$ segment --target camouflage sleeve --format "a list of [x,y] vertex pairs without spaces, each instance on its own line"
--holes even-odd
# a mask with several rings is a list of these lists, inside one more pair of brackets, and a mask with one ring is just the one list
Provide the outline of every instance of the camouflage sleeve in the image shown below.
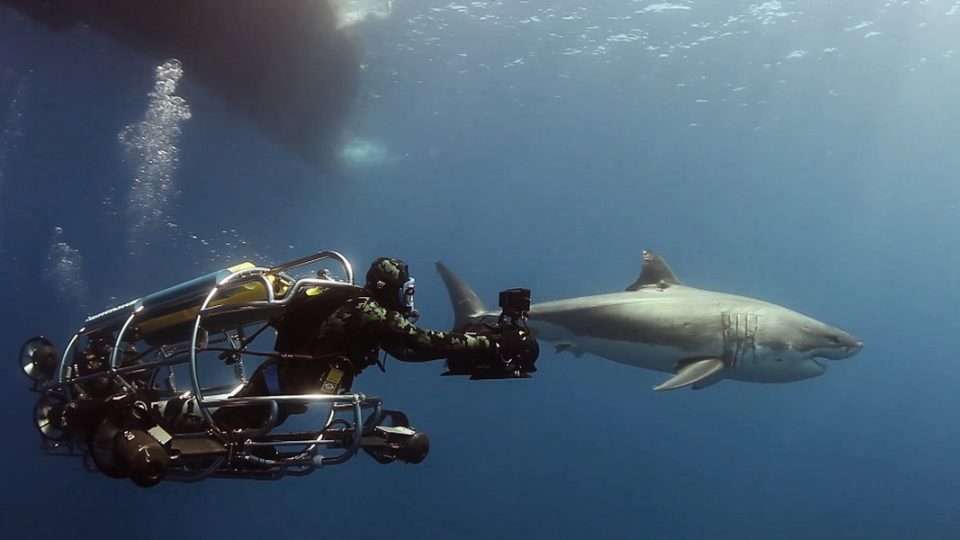
[[494,348],[493,342],[487,337],[469,333],[443,332],[419,328],[397,311],[387,309],[372,300],[367,300],[356,305],[364,324],[371,328],[376,335],[382,348],[397,359],[410,362],[419,362],[447,358],[453,355],[476,353],[491,353]]

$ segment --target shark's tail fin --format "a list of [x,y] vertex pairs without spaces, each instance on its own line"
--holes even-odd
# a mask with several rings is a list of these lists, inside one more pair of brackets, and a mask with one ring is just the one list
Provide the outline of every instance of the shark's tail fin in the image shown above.
[[446,267],[443,263],[437,262],[436,267],[446,286],[454,312],[456,329],[461,329],[485,313],[486,309],[482,301],[470,286]]

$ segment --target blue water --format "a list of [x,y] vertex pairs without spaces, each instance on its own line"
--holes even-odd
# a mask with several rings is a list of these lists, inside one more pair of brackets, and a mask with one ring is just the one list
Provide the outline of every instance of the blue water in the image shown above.
[[[350,132],[384,146],[390,158],[322,174],[270,142],[184,74],[178,89],[193,113],[181,126],[170,198],[149,208],[160,217],[135,235],[129,197],[136,170],[117,134],[143,119],[157,64],[89,30],[56,35],[0,7],[0,254],[3,270],[0,384],[4,429],[0,522],[7,538],[162,538],[201,531],[210,538],[784,538],[954,538],[959,523],[960,437],[955,424],[960,372],[956,367],[960,205],[957,86],[960,81],[960,9],[953,1],[819,2],[656,2],[505,2],[397,2],[390,17],[355,27],[366,69]],[[347,465],[273,483],[215,480],[189,485],[170,483],[148,490],[83,471],[77,461],[42,456],[30,419],[34,398],[13,359],[24,338],[43,332],[62,344],[85,314],[244,259],[275,262],[326,248],[342,250],[360,269],[380,254],[406,258],[416,276],[423,326],[446,329],[453,317],[432,262],[442,258],[493,304],[497,289],[528,285],[536,301],[621,290],[637,277],[642,248],[661,253],[685,283],[781,303],[850,331],[866,342],[864,351],[815,379],[780,386],[724,382],[701,392],[652,393],[664,376],[594,358],[544,352],[533,380],[479,383],[440,377],[442,364],[389,364],[386,374],[368,369],[355,387],[407,412],[433,438],[431,456],[420,466],[381,466],[361,457]]]

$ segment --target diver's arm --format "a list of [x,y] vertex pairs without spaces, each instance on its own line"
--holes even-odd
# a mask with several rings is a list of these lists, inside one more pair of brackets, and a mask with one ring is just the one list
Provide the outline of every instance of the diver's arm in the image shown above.
[[409,362],[422,362],[464,355],[492,356],[495,352],[495,344],[490,337],[467,333],[443,332],[419,328],[397,311],[386,309],[370,299],[356,306],[362,314],[363,322],[373,328],[383,349],[399,360]]
[[486,357],[495,353],[495,344],[489,337],[467,333],[445,332],[419,328],[397,312],[389,310],[384,326],[385,330],[381,342],[383,349],[401,361],[412,362],[420,362],[456,356],[475,355]]

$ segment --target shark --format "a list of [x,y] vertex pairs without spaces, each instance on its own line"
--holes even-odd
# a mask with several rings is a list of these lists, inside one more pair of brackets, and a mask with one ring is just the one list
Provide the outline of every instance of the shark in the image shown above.
[[[685,388],[702,389],[724,380],[764,383],[787,383],[821,376],[828,370],[828,361],[850,358],[863,349],[863,342],[849,333],[788,308],[754,298],[696,288],[682,284],[662,257],[644,249],[640,276],[623,291],[531,304],[527,322],[536,339],[553,344],[558,352],[567,352],[580,356],[586,353],[627,365],[667,373],[669,377],[653,389],[663,391]],[[462,329],[489,323],[497,319],[498,311],[489,311],[471,287],[439,261],[436,266],[444,282],[454,309],[455,327]]]

